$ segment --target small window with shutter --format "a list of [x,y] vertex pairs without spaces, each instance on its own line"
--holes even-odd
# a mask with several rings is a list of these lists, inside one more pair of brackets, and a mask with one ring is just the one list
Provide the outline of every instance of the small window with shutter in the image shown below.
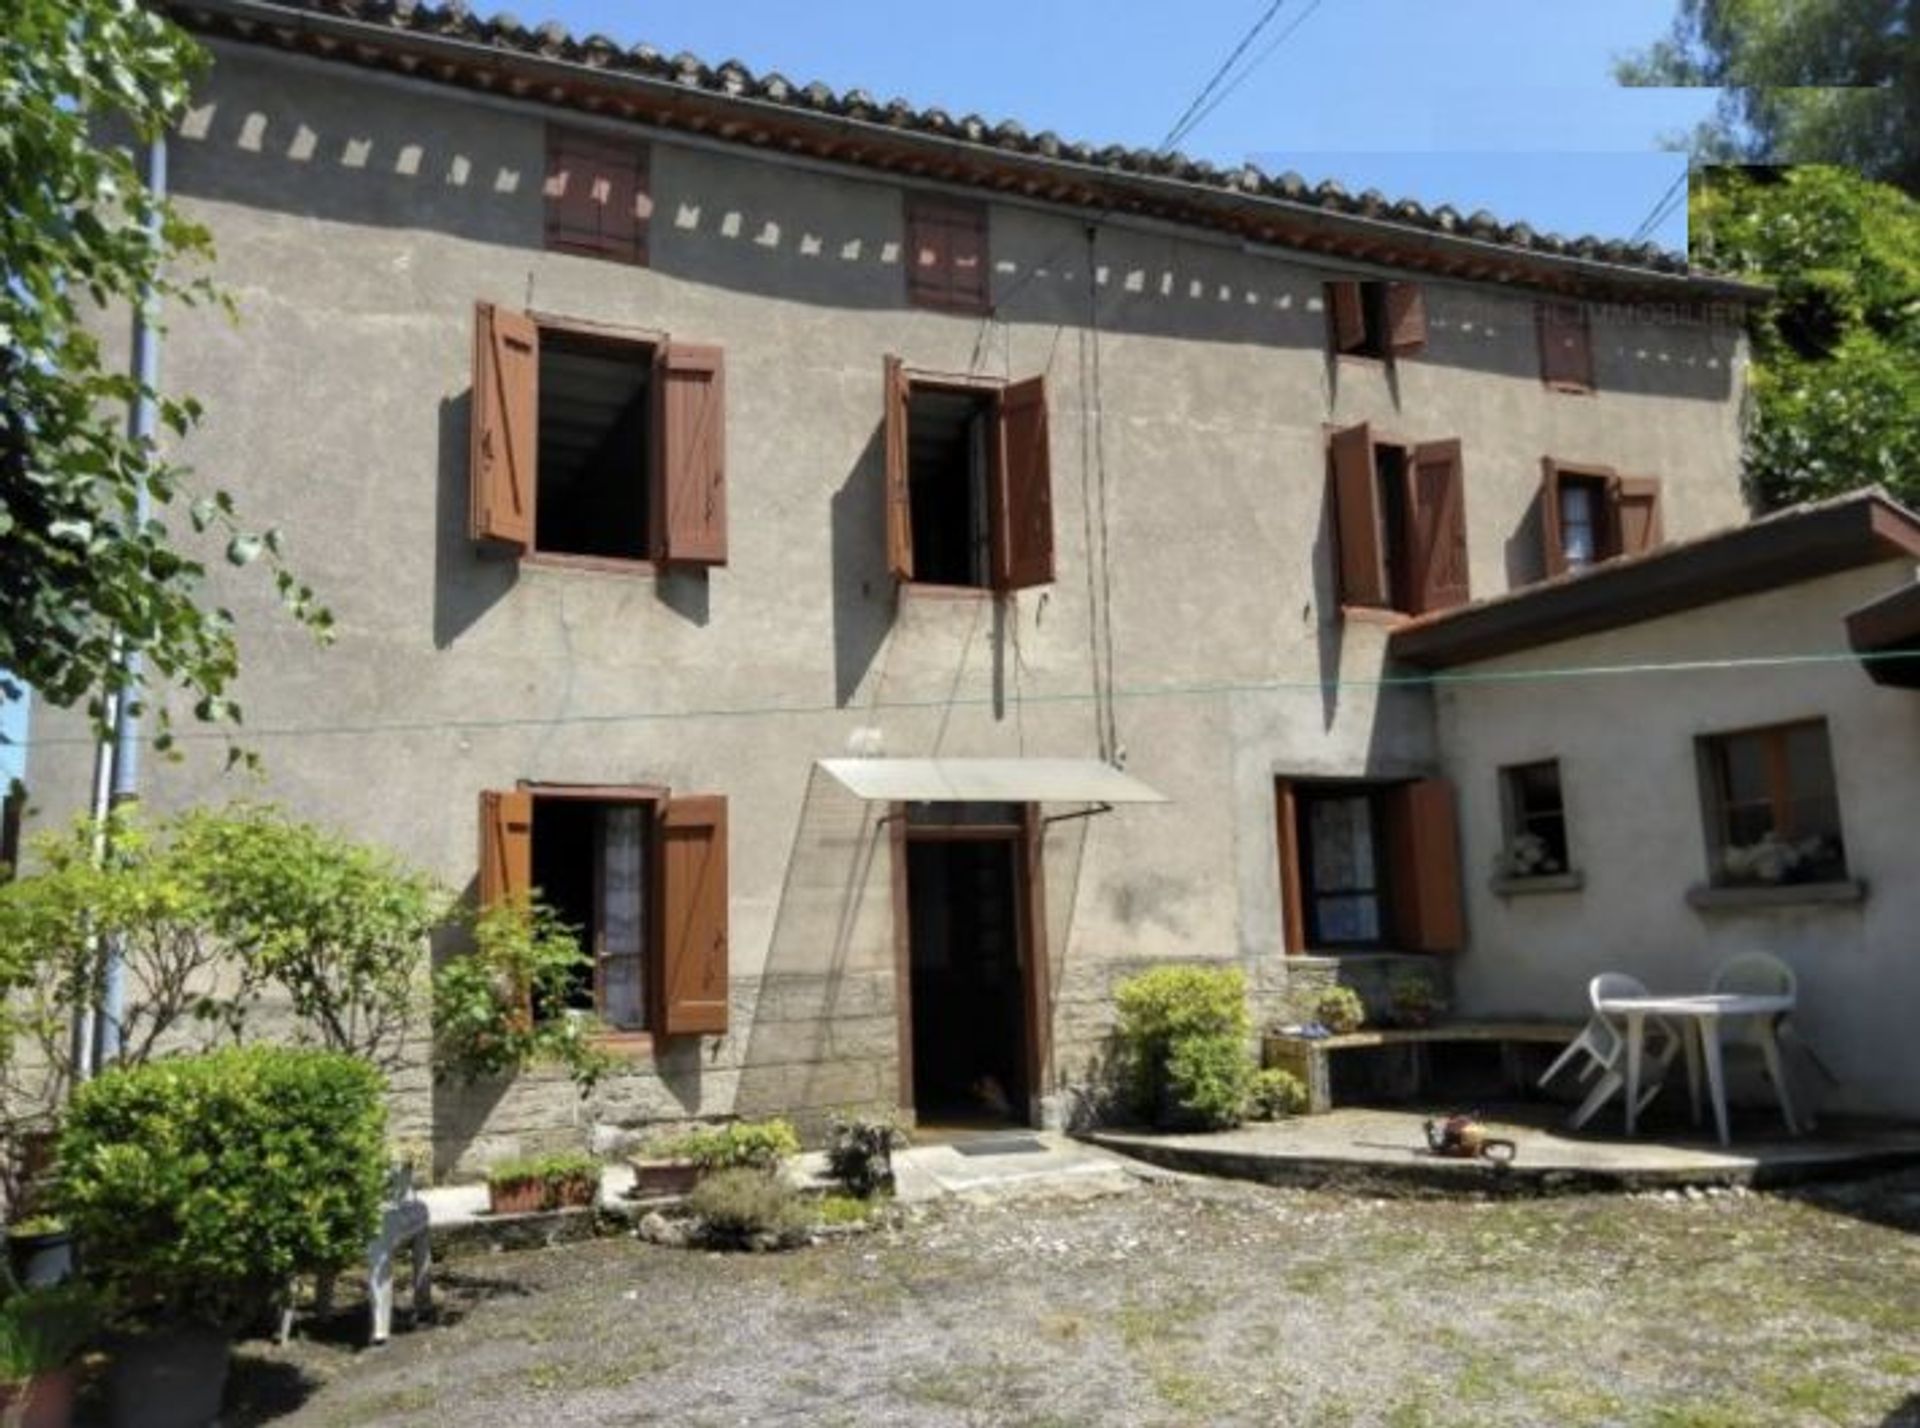
[[1007,592],[1052,582],[1054,557],[1048,412],[1044,377],[1006,383],[911,373],[897,357],[887,357],[883,369],[887,518],[891,570],[902,583]]
[[1411,443],[1376,438],[1369,426],[1362,424],[1328,434],[1329,496],[1333,506],[1339,597],[1343,607],[1384,609],[1413,616],[1464,604],[1470,595],[1462,449],[1459,440]]
[[966,314],[986,313],[991,309],[988,256],[988,218],[985,204],[912,193],[905,197],[905,267],[908,301],[915,306]]
[[472,432],[472,532],[477,541],[518,554],[617,563],[725,564],[725,355],[716,347],[637,336],[480,303],[476,308]]
[[643,144],[626,143],[614,137],[549,125],[546,178],[544,184],[546,247],[553,249],[644,265],[648,260],[648,225],[651,213],[648,148]]
[[1453,790],[1443,779],[1405,781],[1280,779],[1276,782],[1283,936],[1291,953],[1378,950],[1448,952],[1460,950],[1465,942]]
[[1338,355],[1380,359],[1412,357],[1423,350],[1428,336],[1424,289],[1419,283],[1403,281],[1337,280],[1325,284],[1324,304],[1327,314],[1330,349]]
[[1543,382],[1557,390],[1576,393],[1591,393],[1595,388],[1591,336],[1586,306],[1577,302],[1542,302],[1535,306]]
[[1540,504],[1543,572],[1549,577],[1577,571],[1617,557],[1643,554],[1662,544],[1663,536],[1658,479],[1620,475],[1609,467],[1571,465],[1548,457],[1544,459]]

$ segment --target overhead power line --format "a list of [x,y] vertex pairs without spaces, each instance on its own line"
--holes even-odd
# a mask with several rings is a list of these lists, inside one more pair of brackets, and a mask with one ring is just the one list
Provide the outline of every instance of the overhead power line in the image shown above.
[[1323,4],[1325,0],[1312,0],[1307,8],[1298,15],[1204,105],[1186,121],[1166,147],[1184,140],[1279,49]]
[[1287,0],[1273,0],[1258,20],[1241,38],[1226,58],[1192,99],[1168,130],[1159,147],[1163,154],[1177,142],[1189,120],[1212,93],[1247,49],[1283,7]]
[[1683,167],[1682,171],[1667,188],[1628,238],[1628,243],[1638,243],[1657,229],[1683,195],[1690,175],[1690,169]]

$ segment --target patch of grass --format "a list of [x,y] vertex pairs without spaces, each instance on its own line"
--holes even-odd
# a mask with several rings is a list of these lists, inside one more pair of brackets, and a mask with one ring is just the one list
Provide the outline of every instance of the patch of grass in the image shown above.
[[1753,1409],[1720,1403],[1696,1403],[1698,1404],[1656,1405],[1643,1421],[1650,1428],[1750,1428],[1755,1420]]
[[840,1192],[824,1194],[812,1202],[815,1221],[822,1226],[842,1226],[868,1223],[880,1208],[875,1201]]
[[1214,1375],[1197,1373],[1184,1368],[1162,1365],[1151,1370],[1150,1377],[1155,1393],[1169,1408],[1182,1415],[1184,1421],[1205,1421],[1215,1415],[1225,1404],[1226,1395],[1220,1379]]

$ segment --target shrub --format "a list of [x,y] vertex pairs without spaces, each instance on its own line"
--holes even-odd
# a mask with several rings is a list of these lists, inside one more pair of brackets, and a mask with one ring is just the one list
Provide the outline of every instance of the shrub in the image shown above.
[[[1237,1079],[1244,1094],[1244,1077],[1250,1069],[1243,1052],[1251,1033],[1244,975],[1238,967],[1169,966],[1152,969],[1126,980],[1117,991],[1117,1035],[1128,1084],[1137,1111],[1159,1119],[1168,1108],[1161,1103],[1168,1098],[1176,1108],[1209,1123],[1228,1123],[1239,1116],[1238,1102],[1226,1109]],[[1184,1053],[1181,1076],[1176,1083],[1172,1062],[1177,1049],[1190,1042],[1209,1043]],[[1223,1046],[1232,1045],[1241,1071],[1227,1071]],[[1185,1104],[1187,1091],[1199,1097],[1197,1104]]]
[[108,1071],[76,1093],[60,1144],[59,1206],[83,1245],[89,1274],[103,1281],[121,1306],[137,1316],[162,1320],[197,1319],[229,1327],[259,1315],[297,1274],[331,1272],[358,1260],[378,1225],[385,1178],[385,1113],[382,1077],[368,1062],[339,1053],[290,1047],[252,1046]]
[[1394,978],[1390,985],[1389,1000],[1394,1020],[1402,1026],[1419,1028],[1430,1025],[1444,1009],[1444,1003],[1428,978],[1419,974],[1404,973]]
[[796,1191],[773,1173],[759,1169],[739,1168],[720,1171],[701,1180],[688,1197],[688,1206],[699,1219],[704,1236],[712,1243],[739,1246],[757,1242],[764,1244],[790,1241],[803,1232],[808,1215]]
[[0,1385],[19,1385],[39,1374],[54,1371],[73,1361],[102,1325],[105,1305],[96,1290],[75,1280],[54,1286],[19,1290],[0,1303]]
[[1267,1067],[1253,1071],[1248,1096],[1248,1117],[1253,1120],[1270,1121],[1301,1113],[1307,1108],[1307,1089],[1296,1075],[1281,1068]]
[[786,1158],[798,1154],[801,1148],[797,1135],[790,1124],[782,1119],[775,1118],[759,1122],[737,1122],[689,1133],[664,1147],[664,1153],[671,1158],[692,1161],[704,1171],[711,1172],[739,1168],[773,1170]]
[[1314,1017],[1336,1035],[1357,1031],[1365,1022],[1365,1006],[1358,994],[1348,987],[1334,986],[1323,992],[1315,1002]]
[[827,1156],[829,1175],[855,1196],[864,1199],[893,1188],[892,1151],[906,1142],[905,1133],[891,1116],[867,1116],[837,1114],[830,1117]]
[[1179,1111],[1211,1128],[1223,1128],[1238,1124],[1244,1115],[1254,1070],[1242,1038],[1230,1035],[1207,1034],[1182,1037],[1173,1042],[1166,1059],[1166,1084],[1172,1100]]

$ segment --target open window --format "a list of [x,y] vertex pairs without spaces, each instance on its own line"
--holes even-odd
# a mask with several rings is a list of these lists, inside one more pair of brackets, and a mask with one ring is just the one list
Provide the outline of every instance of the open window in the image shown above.
[[1050,583],[1055,573],[1046,390],[1043,377],[1004,383],[909,372],[899,358],[889,356],[884,365],[887,516],[890,567],[898,580],[910,584],[1009,591]]
[[1621,476],[1608,467],[1576,466],[1545,457],[1540,502],[1544,570],[1548,577],[1574,571],[1620,556],[1643,554],[1663,542],[1659,480],[1647,477]]
[[1416,282],[1356,280],[1337,280],[1324,285],[1330,347],[1336,354],[1381,359],[1415,356],[1424,349],[1428,332],[1423,288]]
[[474,538],[513,552],[606,561],[713,565],[726,563],[724,356],[720,348],[639,336],[525,314],[482,302],[476,306],[471,469],[471,528]]
[[538,897],[578,930],[593,967],[569,992],[565,1006],[531,1008],[535,1015],[562,1015],[571,1010],[592,1012],[616,1033],[668,1036],[725,1032],[728,1023],[728,895],[726,799],[713,796],[670,796],[658,789],[525,787],[481,794],[481,900],[483,907]]
[[1450,608],[1470,598],[1461,445],[1457,440],[1411,443],[1376,438],[1367,424],[1332,431],[1329,437],[1330,490],[1334,509],[1340,601],[1345,606],[1382,609],[1413,615]]
[[1285,942],[1288,952],[1393,950],[1439,952],[1460,951],[1465,941],[1454,796],[1451,784],[1435,778],[1404,782],[1281,779],[1276,786],[1280,878]]

